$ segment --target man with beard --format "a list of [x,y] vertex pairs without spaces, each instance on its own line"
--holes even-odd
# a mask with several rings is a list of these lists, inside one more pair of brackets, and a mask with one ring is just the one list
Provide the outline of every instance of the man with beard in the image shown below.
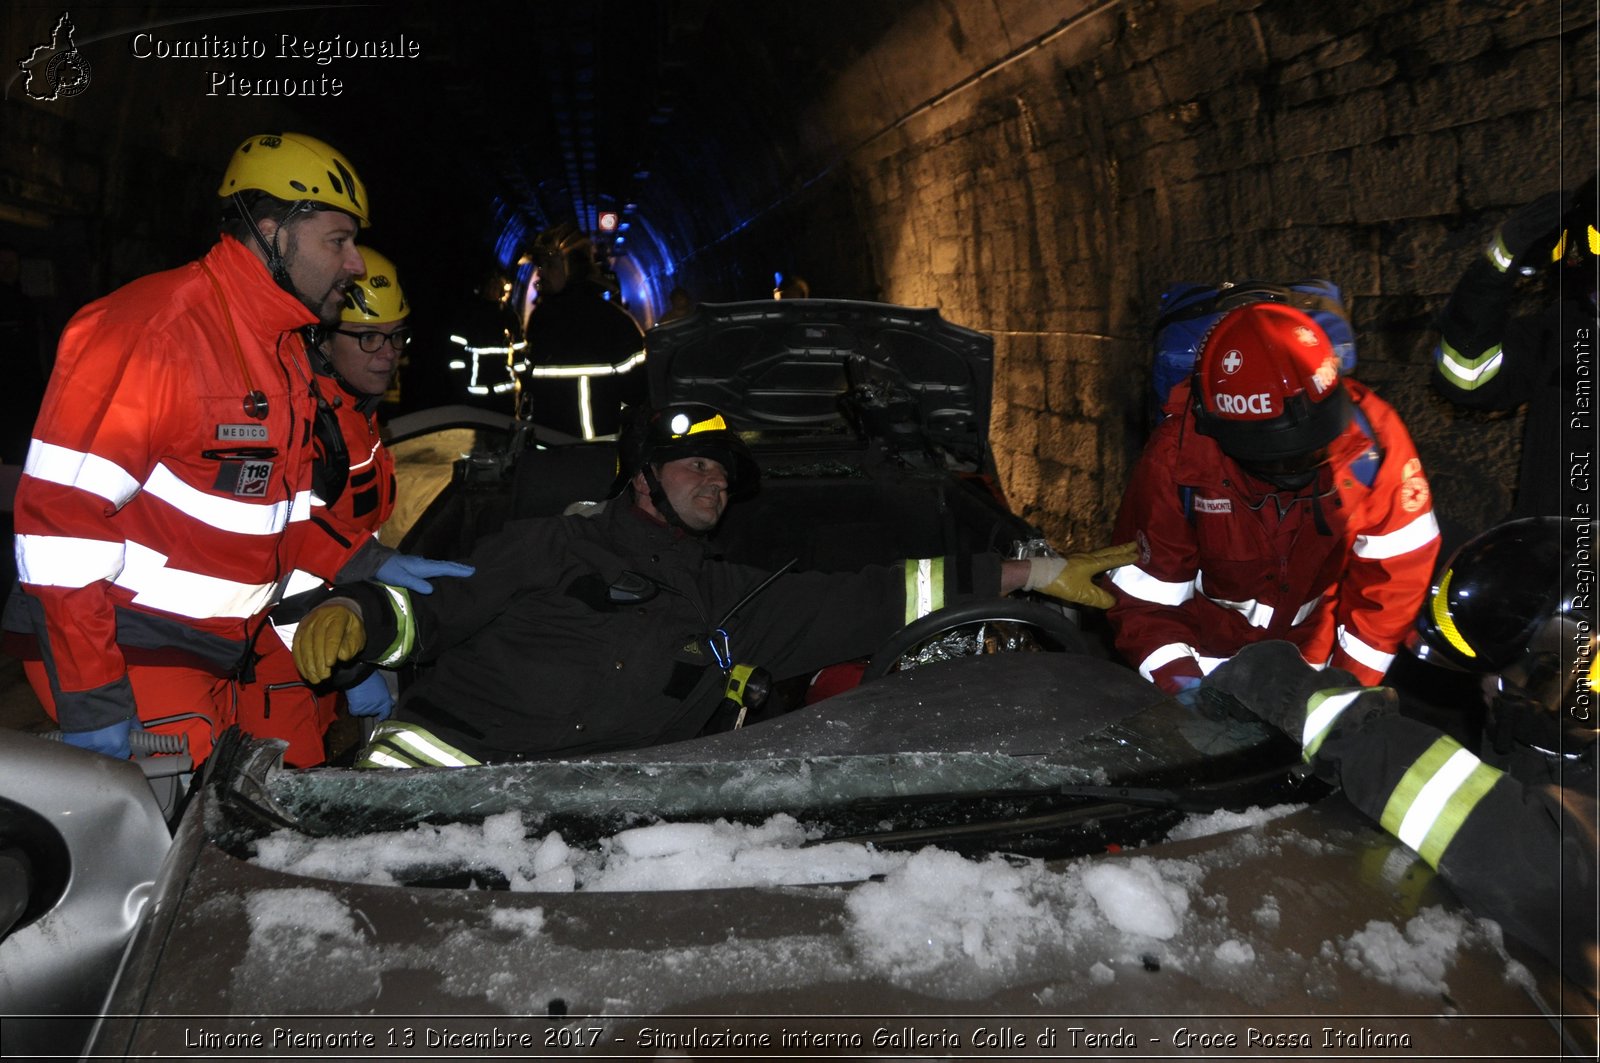
[[760,471],[737,432],[711,407],[686,402],[647,412],[626,422],[619,441],[619,472],[608,503],[565,516],[512,522],[473,551],[474,577],[440,582],[426,599],[373,583],[342,586],[300,624],[293,649],[303,676],[318,682],[347,660],[392,667],[410,661],[432,665],[406,693],[365,761],[369,765],[457,764],[643,747],[692,737],[721,726],[718,711],[758,667],[780,681],[871,652],[897,629],[962,594],[989,596],[1033,589],[1065,601],[1103,607],[1112,599],[1091,581],[1100,570],[1132,560],[1131,547],[1056,558],[1004,560],[995,555],[911,560],[850,573],[770,572],[718,558],[705,536],[716,527],[731,499],[755,490]]
[[220,238],[203,259],[139,279],[81,309],[65,328],[16,497],[15,522],[20,588],[8,605],[6,628],[34,636],[22,653],[30,682],[70,744],[121,758],[130,756],[130,734],[141,726],[186,735],[196,763],[206,758],[214,733],[234,720],[238,683],[250,680],[253,643],[294,568],[332,579],[370,576],[387,555],[341,545],[311,527],[313,393],[301,328],[337,322],[348,286],[365,268],[354,238],[369,219],[366,190],[349,163],[332,147],[306,135],[286,133],[250,137],[236,150],[219,188],[223,211]]

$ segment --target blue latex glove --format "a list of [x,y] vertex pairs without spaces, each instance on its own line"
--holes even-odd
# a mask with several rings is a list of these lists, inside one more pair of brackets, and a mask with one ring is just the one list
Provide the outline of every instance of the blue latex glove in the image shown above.
[[474,566],[448,561],[439,561],[411,555],[395,554],[379,566],[374,575],[378,581],[397,587],[403,587],[420,594],[431,594],[433,589],[429,578],[443,576],[466,577],[476,572]]
[[123,760],[130,759],[132,755],[129,742],[129,737],[136,721],[130,718],[95,730],[74,732],[62,732],[62,741],[72,746]]
[[1202,679],[1198,677],[1183,676],[1177,677],[1173,681],[1180,687],[1178,692],[1173,698],[1190,710],[1197,710],[1199,695]]
[[380,722],[389,718],[393,709],[393,703],[386,683],[381,673],[375,671],[363,681],[345,691],[349,715],[360,717],[374,717]]

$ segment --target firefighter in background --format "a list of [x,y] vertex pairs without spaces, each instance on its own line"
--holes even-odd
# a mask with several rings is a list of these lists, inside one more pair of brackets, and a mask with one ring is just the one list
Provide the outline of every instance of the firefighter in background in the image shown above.
[[[317,414],[313,429],[315,507],[311,526],[346,549],[358,548],[372,540],[395,506],[396,489],[393,460],[380,437],[376,413],[410,338],[409,308],[392,261],[370,248],[361,249],[367,269],[347,290],[339,324],[313,330],[306,348],[316,375]],[[238,714],[240,727],[257,736],[283,739],[289,743],[283,761],[293,767],[312,767],[324,761],[324,735],[336,716],[337,693],[313,691],[299,676],[290,653],[299,594],[322,589],[326,581],[298,568],[290,577],[287,600],[272,613],[274,633],[265,633],[258,639],[254,682],[241,687]],[[374,671],[344,691],[351,715],[386,719],[392,705],[383,675]],[[432,576],[471,574],[469,566],[397,555],[396,567],[408,567],[416,590]]]
[[301,134],[251,136],[234,153],[219,188],[223,214],[221,237],[203,259],[137,280],[80,310],[65,328],[16,497],[15,520],[20,589],[8,605],[6,629],[33,635],[21,649],[29,681],[72,745],[126,758],[136,720],[184,716],[161,728],[186,734],[196,762],[205,758],[215,732],[232,721],[237,683],[248,676],[252,643],[294,562],[326,578],[374,571],[352,550],[305,538],[313,456],[306,428],[316,413],[299,328],[337,319],[346,288],[365,268],[354,237],[369,220],[366,190],[347,160],[329,145]]
[[[1440,318],[1440,341],[1435,350],[1434,384],[1453,404],[1480,409],[1507,410],[1528,403],[1513,517],[1558,513],[1572,455],[1594,455],[1595,419],[1573,425],[1562,383],[1592,377],[1597,328],[1597,284],[1600,280],[1600,209],[1596,178],[1591,176],[1579,189],[1547,193],[1519,210],[1499,227],[1484,254],[1475,258],[1458,282]],[[1541,274],[1548,279],[1548,303],[1534,316],[1513,316],[1513,307],[1520,279]]]
[[1119,653],[1146,678],[1192,705],[1201,677],[1248,644],[1271,639],[1288,640],[1314,665],[1333,664],[1372,684],[1384,675],[1426,591],[1439,545],[1428,485],[1412,442],[1396,412],[1361,384],[1340,378],[1339,361],[1322,329],[1303,311],[1267,301],[1237,308],[1221,318],[1206,337],[1192,382],[1173,391],[1168,412],[1135,468],[1117,523],[1115,541],[1136,540],[1141,556],[1110,574],[1116,602],[1107,613]]
[[537,263],[534,282],[539,293],[525,325],[526,355],[531,365],[524,398],[527,416],[536,424],[584,439],[615,434],[621,427],[621,407],[643,403],[647,389],[641,354],[644,345],[642,329],[609,288],[603,286],[591,241],[569,222],[540,234],[535,244]]
[[1418,853],[1477,914],[1498,920],[1508,934],[1534,947],[1593,1000],[1596,988],[1596,757],[1597,641],[1591,600],[1575,592],[1582,554],[1593,550],[1594,526],[1545,517],[1512,521],[1475,537],[1451,558],[1421,610],[1411,643],[1418,654],[1480,675],[1487,717],[1479,753],[1422,722],[1399,715],[1394,691],[1368,686],[1340,670],[1315,671],[1285,642],[1249,646],[1206,678],[1201,696],[1208,703],[1220,691],[1226,709],[1237,703],[1300,743],[1312,771]]

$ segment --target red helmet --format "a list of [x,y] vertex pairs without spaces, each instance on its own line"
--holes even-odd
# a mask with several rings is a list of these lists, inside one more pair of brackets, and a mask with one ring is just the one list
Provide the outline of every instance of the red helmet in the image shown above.
[[1340,359],[1323,330],[1305,312],[1282,304],[1261,302],[1242,306],[1222,316],[1205,338],[1193,387],[1193,405],[1198,432],[1213,437],[1227,455],[1243,462],[1278,462],[1310,454],[1332,443],[1351,421],[1351,404],[1339,376]]

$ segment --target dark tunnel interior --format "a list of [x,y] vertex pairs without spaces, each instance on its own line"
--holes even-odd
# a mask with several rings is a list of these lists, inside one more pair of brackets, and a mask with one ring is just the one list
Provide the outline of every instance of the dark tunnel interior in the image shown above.
[[1358,376],[1400,409],[1418,442],[1444,523],[1482,528],[1506,510],[1516,465],[1519,417],[1457,411],[1429,391],[1433,320],[1461,269],[1510,210],[1545,190],[1592,174],[1596,149],[1596,22],[1593,4],[1372,0],[1313,5],[1296,0],[818,0],[756,4],[706,0],[264,6],[165,3],[72,5],[71,18],[84,74],[75,95],[43,100],[24,65],[62,19],[61,4],[21,0],[0,13],[8,75],[0,111],[0,244],[14,247],[44,321],[45,349],[76,307],[144,273],[185,262],[213,240],[218,176],[230,151],[248,134],[301,131],[333,143],[355,163],[372,194],[371,244],[398,262],[425,341],[415,346],[400,408],[463,400],[445,340],[507,286],[522,301],[543,234],[556,228],[588,238],[618,299],[643,328],[660,318],[675,287],[702,301],[768,298],[780,277],[804,277],[814,295],[925,306],[996,339],[993,443],[1011,506],[1069,547],[1106,537],[1146,426],[1149,342],[1159,291],[1170,282],[1325,276],[1341,285],[1357,332]]

